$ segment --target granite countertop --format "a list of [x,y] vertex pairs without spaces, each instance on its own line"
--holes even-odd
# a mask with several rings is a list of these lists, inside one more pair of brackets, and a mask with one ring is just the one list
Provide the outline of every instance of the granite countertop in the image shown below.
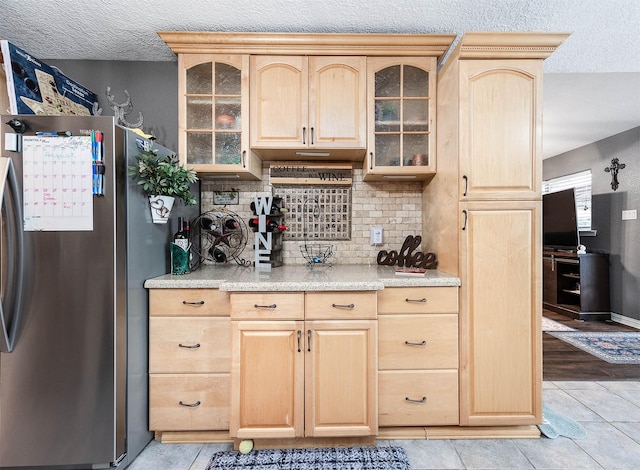
[[306,266],[295,265],[291,266],[286,265],[270,269],[259,269],[228,264],[223,266],[207,265],[191,273],[183,275],[175,275],[167,274],[147,280],[144,285],[147,288],[218,288],[223,291],[242,291],[246,292],[257,291],[329,291],[352,290],[381,290],[387,287],[429,286],[460,286],[460,279],[438,270],[428,270],[424,276],[399,276],[395,274],[395,267],[386,266],[350,265],[319,266],[312,269]]

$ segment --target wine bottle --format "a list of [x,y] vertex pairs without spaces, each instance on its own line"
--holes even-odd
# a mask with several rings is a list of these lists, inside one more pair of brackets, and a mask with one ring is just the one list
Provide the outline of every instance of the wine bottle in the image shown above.
[[213,221],[211,218],[207,217],[202,217],[199,222],[202,228],[203,228],[206,230],[210,230],[213,226]]
[[229,217],[224,220],[224,226],[226,229],[233,230],[237,229],[239,226],[239,222],[232,217]]
[[210,255],[212,255],[215,261],[220,262],[226,262],[227,258],[226,254],[220,249],[217,247],[211,247],[209,251]]
[[178,229],[174,235],[173,239],[173,243],[179,246],[186,251],[189,247],[189,235],[188,231],[189,229],[188,220],[186,225],[187,229],[185,232],[185,222],[182,217],[178,217]]
[[[272,232],[278,230],[283,231],[287,230],[286,225],[280,224],[276,221],[267,219],[266,224],[266,232]],[[259,218],[254,218],[249,220],[249,227],[258,229],[259,225]]]

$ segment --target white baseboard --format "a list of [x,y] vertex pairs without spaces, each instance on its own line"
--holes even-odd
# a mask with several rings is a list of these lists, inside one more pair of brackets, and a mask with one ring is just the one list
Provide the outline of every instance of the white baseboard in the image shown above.
[[622,315],[614,313],[611,313],[611,320],[615,322],[619,323],[635,328],[640,329],[640,320],[639,320]]

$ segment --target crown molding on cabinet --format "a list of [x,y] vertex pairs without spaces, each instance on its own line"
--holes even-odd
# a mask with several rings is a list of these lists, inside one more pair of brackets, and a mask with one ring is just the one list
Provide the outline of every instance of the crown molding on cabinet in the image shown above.
[[279,55],[329,55],[402,56],[423,56],[441,57],[448,49],[456,38],[455,34],[342,34],[318,33],[313,34],[303,33],[251,33],[161,31],[156,32],[174,53],[258,54]]

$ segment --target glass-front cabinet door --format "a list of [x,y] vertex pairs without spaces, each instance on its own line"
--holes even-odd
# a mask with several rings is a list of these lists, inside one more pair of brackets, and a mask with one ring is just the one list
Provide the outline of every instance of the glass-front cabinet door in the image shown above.
[[179,82],[179,154],[181,161],[199,173],[216,175],[242,179],[261,179],[261,166],[259,160],[249,149],[249,79],[249,55],[238,55],[179,54],[180,77]]
[[435,93],[436,79],[435,75],[436,59],[428,57],[400,58],[375,57],[368,59],[368,143],[367,157],[364,174],[367,181],[397,176],[403,178],[424,179],[435,172],[435,125],[436,103]]

